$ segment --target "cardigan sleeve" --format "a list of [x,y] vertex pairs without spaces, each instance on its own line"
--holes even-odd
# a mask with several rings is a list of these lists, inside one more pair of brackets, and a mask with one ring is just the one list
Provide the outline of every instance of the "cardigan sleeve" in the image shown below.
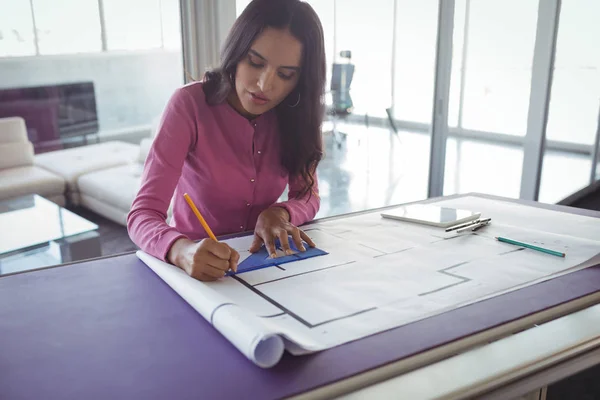
[[167,262],[167,255],[170,248],[175,241],[186,236],[167,224],[166,219],[172,197],[181,175],[184,162],[191,148],[196,143],[196,124],[194,116],[194,102],[190,94],[186,92],[185,88],[180,88],[173,95],[165,108],[156,135],[145,162],[140,188],[133,202],[127,218],[127,225],[130,238],[140,249],[157,258]]
[[298,197],[305,187],[305,183],[301,176],[290,178],[289,185],[288,200],[274,205],[286,209],[290,216],[290,222],[296,226],[300,226],[314,219],[320,207],[320,200],[318,188],[318,179],[316,171],[314,174],[314,184],[311,191],[310,190],[301,197]]

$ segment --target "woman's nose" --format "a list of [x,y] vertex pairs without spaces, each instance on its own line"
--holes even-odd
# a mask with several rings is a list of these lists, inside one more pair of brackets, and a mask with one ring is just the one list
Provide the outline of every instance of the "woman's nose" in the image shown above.
[[274,77],[275,76],[275,72],[271,70],[266,70],[260,75],[258,85],[261,91],[266,94],[272,90]]

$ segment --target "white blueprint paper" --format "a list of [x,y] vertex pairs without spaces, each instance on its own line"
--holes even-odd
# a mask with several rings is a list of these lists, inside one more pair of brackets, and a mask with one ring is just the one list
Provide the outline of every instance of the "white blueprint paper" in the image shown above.
[[[198,282],[177,268],[138,251],[139,257],[252,361],[263,367],[275,366],[285,349],[295,355],[322,350],[555,277],[591,265],[591,259],[600,253],[600,219],[569,214],[470,196],[437,203],[482,212],[482,217],[492,217],[492,224],[472,234],[445,233],[443,229],[382,218],[377,212],[312,224],[304,229],[327,255],[248,272],[210,283]],[[496,235],[564,252],[568,255],[563,258],[496,241]],[[252,236],[226,241],[244,256],[252,241]]]

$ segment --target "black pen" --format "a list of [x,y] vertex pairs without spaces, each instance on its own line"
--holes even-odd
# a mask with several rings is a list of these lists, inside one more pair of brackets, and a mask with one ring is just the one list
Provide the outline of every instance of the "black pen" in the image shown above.
[[484,223],[491,221],[491,218],[486,218],[484,219],[478,219],[465,223],[447,228],[444,232],[448,232],[452,231],[466,227]]
[[468,230],[475,231],[485,226],[489,225],[491,219],[485,219],[487,220],[483,220],[478,223],[466,226],[457,230],[456,231],[457,234]]

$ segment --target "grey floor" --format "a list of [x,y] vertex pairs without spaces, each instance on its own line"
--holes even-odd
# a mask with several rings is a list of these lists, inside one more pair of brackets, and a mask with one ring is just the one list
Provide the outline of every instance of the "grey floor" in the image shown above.
[[[346,133],[344,140],[336,140],[329,134],[325,134],[325,157],[318,169],[320,189],[321,205],[317,218],[325,217],[424,199],[427,195],[430,139],[428,134],[402,131],[395,135],[391,129],[353,124],[340,124],[339,130]],[[480,192],[515,198],[519,196],[523,149],[518,147],[451,138],[447,142],[447,151],[444,194]],[[555,203],[586,185],[591,163],[588,157],[557,153],[547,153],[544,159],[544,169],[540,191],[540,201]],[[110,255],[135,250],[135,246],[129,239],[125,228],[82,208],[72,210],[97,224],[101,235],[103,255]]]

